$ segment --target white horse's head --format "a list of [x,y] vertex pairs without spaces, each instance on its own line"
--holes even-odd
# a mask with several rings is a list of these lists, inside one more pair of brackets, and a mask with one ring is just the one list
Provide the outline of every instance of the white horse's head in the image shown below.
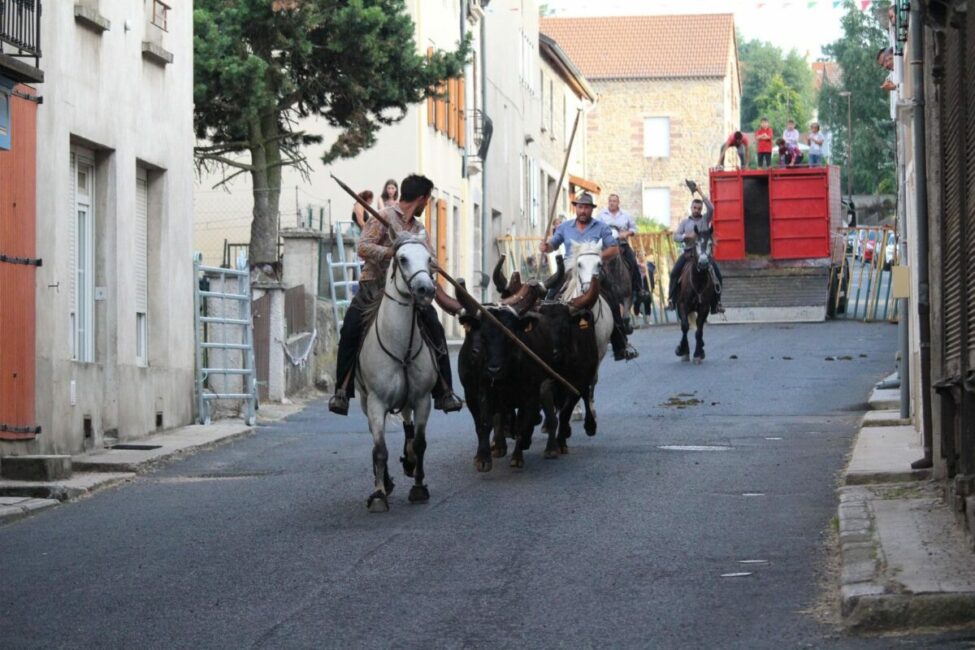
[[568,266],[579,284],[580,293],[586,293],[593,278],[601,273],[602,267],[602,241],[596,241],[588,242],[576,243],[572,246],[572,255]]
[[388,273],[387,285],[392,285],[400,295],[404,297],[411,296],[416,303],[422,306],[429,305],[433,299],[436,289],[432,276],[431,254],[424,239],[414,236],[402,235],[396,238],[394,245],[394,257]]

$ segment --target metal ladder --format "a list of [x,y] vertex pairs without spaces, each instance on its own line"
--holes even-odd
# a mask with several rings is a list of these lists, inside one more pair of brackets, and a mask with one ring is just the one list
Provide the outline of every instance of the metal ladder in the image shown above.
[[[354,288],[358,288],[358,278],[361,272],[362,262],[357,260],[350,262],[346,260],[345,250],[342,232],[342,224],[347,222],[337,222],[335,231],[339,262],[334,262],[331,252],[326,254],[326,262],[328,270],[329,291],[336,331],[340,331],[345,312],[351,302]],[[341,280],[336,280],[336,274],[340,271]],[[342,290],[342,299],[338,297],[338,289]],[[353,279],[349,279],[349,269],[353,271],[351,275]]]
[[[257,381],[255,368],[251,306],[250,273],[248,269],[234,269],[204,266],[201,255],[194,254],[194,294],[196,373],[196,388],[198,403],[198,421],[202,424],[210,424],[209,401],[222,399],[246,401],[246,422],[250,427],[256,423],[257,393]],[[204,349],[241,350],[241,368],[207,367],[204,363]],[[244,392],[236,393],[207,392],[204,385],[210,375],[241,375]],[[239,305],[237,318],[203,315],[201,309],[206,298],[236,301]],[[207,336],[207,324],[238,326],[243,328],[241,343],[210,341]],[[201,288],[201,281],[207,273],[219,276],[224,291],[212,291]],[[237,278],[237,293],[226,293],[227,277]]]

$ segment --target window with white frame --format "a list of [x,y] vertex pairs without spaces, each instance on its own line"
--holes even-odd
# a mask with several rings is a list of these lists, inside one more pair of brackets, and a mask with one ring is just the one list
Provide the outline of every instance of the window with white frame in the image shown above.
[[73,194],[69,227],[71,235],[71,307],[69,316],[72,342],[72,359],[81,362],[94,362],[94,269],[95,225],[94,202],[95,173],[93,153],[79,148],[72,151],[70,160]]
[[669,228],[671,223],[670,204],[670,189],[666,187],[643,187],[643,216],[659,224]]
[[135,355],[137,365],[144,366],[148,365],[148,220],[149,186],[148,171],[143,167],[136,167],[136,192],[134,228],[134,253],[135,315],[136,336]]
[[644,157],[666,158],[670,156],[670,121],[669,117],[649,117],[644,119]]

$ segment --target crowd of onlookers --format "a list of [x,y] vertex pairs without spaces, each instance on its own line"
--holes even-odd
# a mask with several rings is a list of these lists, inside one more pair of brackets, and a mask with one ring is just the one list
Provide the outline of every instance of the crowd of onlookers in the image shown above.
[[[810,126],[810,132],[803,137],[797,129],[795,120],[789,119],[780,137],[776,138],[768,118],[763,117],[758,128],[754,133],[756,144],[758,168],[768,168],[772,166],[773,154],[776,154],[776,162],[779,167],[820,166],[824,164],[824,151],[825,137],[818,122],[813,122]],[[748,136],[740,131],[734,131],[722,145],[717,166],[723,166],[728,149],[736,152],[738,157],[738,167],[748,168],[751,142]],[[801,150],[799,144],[803,138],[808,148],[808,155]]]

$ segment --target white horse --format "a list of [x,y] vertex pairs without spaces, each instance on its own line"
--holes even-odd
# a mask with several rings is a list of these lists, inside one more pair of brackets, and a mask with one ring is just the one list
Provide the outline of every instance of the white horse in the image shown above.
[[388,413],[402,413],[406,438],[403,464],[406,475],[415,478],[408,497],[410,502],[427,502],[430,493],[424,483],[425,428],[431,411],[431,393],[438,379],[437,365],[432,351],[421,335],[418,320],[418,310],[431,304],[436,288],[432,277],[431,256],[424,239],[401,233],[394,242],[394,255],[388,270],[384,292],[374,320],[364,337],[358,360],[356,383],[374,441],[373,456],[375,490],[366,501],[370,512],[388,512],[388,496],[395,487],[388,473],[388,453],[385,441],[385,423]]
[[[592,241],[593,242],[575,243],[572,247],[572,254],[567,263],[567,280],[559,297],[560,301],[567,304],[572,300],[586,293],[593,278],[602,272],[603,264],[601,255],[602,241]],[[610,304],[600,295],[598,303],[592,308],[599,360],[603,359],[608,348],[614,325]]]
[[[603,268],[601,240],[573,244],[572,253],[567,264],[567,279],[559,297],[560,301],[567,304],[583,295],[587,292],[594,277],[600,276]],[[601,294],[592,309],[598,357],[600,363],[606,354],[614,328],[614,322],[610,305]],[[585,430],[588,435],[596,435],[596,413],[594,405],[594,392],[598,377],[598,368],[589,395],[584,397],[590,415],[586,417]],[[582,409],[577,406],[572,417],[582,416]]]

